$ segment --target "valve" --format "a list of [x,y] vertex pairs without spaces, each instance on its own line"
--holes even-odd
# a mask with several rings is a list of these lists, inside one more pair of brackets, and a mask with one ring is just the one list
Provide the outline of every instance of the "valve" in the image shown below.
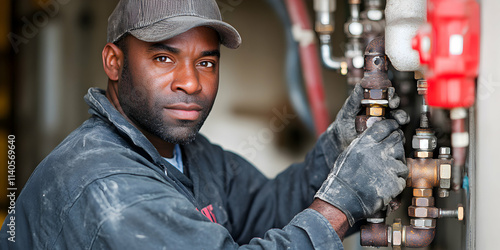
[[475,100],[475,79],[478,73],[479,57],[479,35],[480,31],[479,20],[479,6],[476,0],[427,0],[427,23],[418,32],[412,42],[413,49],[419,51],[421,64],[427,67],[425,71],[425,77],[428,82],[427,102],[431,106],[446,108],[469,107],[473,105]]

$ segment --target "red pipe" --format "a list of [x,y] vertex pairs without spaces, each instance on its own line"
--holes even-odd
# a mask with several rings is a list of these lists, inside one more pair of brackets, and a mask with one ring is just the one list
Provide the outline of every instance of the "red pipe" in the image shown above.
[[[325,103],[323,83],[320,60],[316,43],[313,41],[307,44],[300,44],[300,53],[302,69],[307,93],[314,121],[317,137],[326,130],[330,124],[330,120]],[[299,27],[303,30],[309,32],[313,32],[311,23],[308,15],[306,6],[303,0],[288,0],[285,1],[292,23],[294,27]]]

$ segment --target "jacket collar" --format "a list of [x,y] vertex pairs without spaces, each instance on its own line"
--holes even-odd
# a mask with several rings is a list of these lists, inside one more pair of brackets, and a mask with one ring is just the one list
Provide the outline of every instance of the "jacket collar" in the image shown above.
[[95,115],[115,126],[121,135],[128,139],[136,146],[143,149],[151,158],[152,162],[157,165],[164,165],[163,160],[159,153],[149,140],[116,109],[110,102],[105,95],[105,90],[97,88],[90,88],[84,98],[89,106],[89,112],[91,115]]

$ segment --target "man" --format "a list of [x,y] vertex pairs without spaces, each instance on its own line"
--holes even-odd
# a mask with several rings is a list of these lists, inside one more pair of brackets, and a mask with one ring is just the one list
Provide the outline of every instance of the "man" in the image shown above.
[[[7,219],[0,232],[1,249],[233,249],[237,248],[272,249],[342,249],[341,241],[349,226],[381,209],[404,188],[408,170],[404,164],[403,138],[397,121],[390,119],[375,124],[358,138],[354,128],[354,118],[361,108],[362,90],[358,85],[335,120],[303,162],[293,165],[273,180],[269,180],[244,159],[211,143],[198,132],[213,105],[218,87],[220,44],[236,49],[242,41],[235,29],[222,21],[215,1],[199,0],[122,0],[109,18],[108,41],[102,53],[104,69],[109,79],[107,90],[90,89],[85,98],[92,116],[62,142],[36,169],[17,200],[15,219],[16,223],[15,242],[9,240]],[[408,119],[400,111],[399,124]]]

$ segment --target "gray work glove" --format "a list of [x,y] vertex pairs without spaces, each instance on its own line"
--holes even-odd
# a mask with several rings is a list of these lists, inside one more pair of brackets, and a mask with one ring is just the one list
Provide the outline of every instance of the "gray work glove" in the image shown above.
[[405,188],[408,169],[404,163],[405,157],[403,145],[403,134],[399,127],[398,122],[392,119],[388,119],[375,123],[350,144],[346,150],[338,157],[328,177],[314,197],[334,205],[346,215],[351,226],[360,219],[369,217],[384,207]]
[[[364,99],[363,93],[363,89],[358,82],[353,90],[338,113],[335,120],[328,128],[326,132],[333,141],[333,143],[340,151],[344,151],[358,135],[355,128],[355,119],[357,115],[362,109],[361,100]],[[390,113],[396,121],[401,125],[407,124],[409,121],[409,116],[402,110],[394,110]],[[392,109],[396,109],[400,103],[400,99],[395,92],[395,88],[391,87],[388,90],[389,107]]]

